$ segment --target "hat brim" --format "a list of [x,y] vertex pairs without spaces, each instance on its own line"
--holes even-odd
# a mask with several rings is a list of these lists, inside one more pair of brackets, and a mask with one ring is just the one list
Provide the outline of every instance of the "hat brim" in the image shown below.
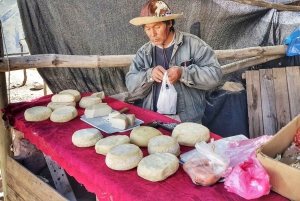
[[183,14],[171,14],[171,15],[163,17],[151,17],[153,16],[147,17],[138,17],[133,19],[129,21],[130,23],[137,26],[147,24],[158,22],[170,20],[175,19],[177,19],[183,16]]

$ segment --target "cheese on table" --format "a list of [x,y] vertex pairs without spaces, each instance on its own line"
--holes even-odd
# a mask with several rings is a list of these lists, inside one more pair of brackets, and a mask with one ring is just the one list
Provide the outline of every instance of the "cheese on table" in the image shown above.
[[105,162],[108,167],[114,170],[120,170],[122,171],[131,169],[137,167],[138,164],[143,157],[143,153],[139,147],[133,144],[120,144],[122,145],[117,145],[111,148],[108,152],[105,159]]
[[156,136],[162,135],[162,133],[157,129],[152,127],[144,126],[138,126],[140,127],[136,127],[131,131],[130,136],[130,142],[140,147],[147,147],[150,139]]
[[68,106],[74,106],[74,107],[76,106],[76,102],[74,101],[70,102],[49,102],[47,106],[47,107],[51,109],[52,111],[61,107]]
[[108,105],[103,103],[96,103],[98,104],[91,105],[86,108],[85,109],[84,114],[86,118],[92,118],[102,116],[106,116],[110,113],[112,112],[112,108]]
[[129,124],[127,119],[125,115],[121,114],[120,114],[116,116],[111,118],[111,127],[116,128],[122,130],[124,130],[128,128]]
[[121,114],[121,113],[117,111],[115,111],[111,112],[108,116],[109,118],[109,122],[112,123],[112,118],[117,116]]
[[179,156],[180,152],[180,148],[179,144],[175,138],[165,135],[159,135],[161,136],[157,136],[150,139],[148,145],[148,152],[149,154],[160,153],[169,153]]
[[176,139],[180,145],[189,146],[196,146],[194,145],[198,142],[204,141],[208,141],[210,137],[210,132],[208,128],[200,124],[196,123],[189,122],[185,122],[176,126],[172,132],[172,137]]
[[50,120],[53,122],[67,122],[75,118],[78,114],[77,109],[73,106],[63,106],[65,107],[61,107],[55,110],[51,113]]
[[135,120],[136,118],[134,114],[126,114],[126,117],[129,124],[129,126],[133,126],[135,124]]
[[168,177],[172,175],[178,170],[179,166],[179,162],[178,158],[174,155],[169,153],[156,153],[147,156],[142,159],[138,165],[137,169],[137,173],[138,175],[146,180],[154,182],[165,180]]
[[106,98],[105,97],[105,94],[102,90],[101,92],[97,92],[90,95],[93,97],[98,97],[102,99]]
[[51,116],[52,110],[50,108],[43,106],[34,106],[36,107],[29,108],[25,110],[24,115],[26,121],[30,121],[35,122],[42,121],[47,119]]
[[79,102],[81,98],[81,95],[79,91],[71,89],[67,89],[67,90],[60,91],[59,94],[70,94],[74,95],[75,99],[75,102]]
[[98,97],[94,97],[89,96],[85,97],[82,97],[80,101],[79,102],[79,107],[83,108],[87,108],[87,107],[98,103],[102,103],[102,102],[101,98]]
[[71,102],[75,101],[75,96],[73,94],[67,93],[65,94],[56,94],[51,97],[51,102]]
[[83,129],[75,131],[72,136],[72,142],[75,146],[80,147],[90,147],[95,145],[103,136],[99,130],[94,128],[85,128],[87,129]]
[[105,138],[100,139],[96,144],[95,147],[96,153],[104,155],[106,155],[111,148],[117,145],[124,144],[129,144],[130,142],[130,140],[128,136],[126,135],[113,135]]

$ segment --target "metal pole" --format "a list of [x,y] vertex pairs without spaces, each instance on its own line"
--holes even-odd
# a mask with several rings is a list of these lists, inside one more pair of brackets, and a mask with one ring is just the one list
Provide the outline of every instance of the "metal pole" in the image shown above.
[[[8,200],[7,199],[8,188],[7,183],[7,171],[6,173],[7,167],[7,158],[10,154],[10,146],[8,146],[12,143],[12,139],[11,137],[9,128],[6,127],[4,122],[2,118],[1,117],[0,124],[0,156],[1,168],[2,182],[4,197],[4,201]],[[0,109],[7,107],[8,101],[7,93],[6,80],[5,72],[1,72],[0,75]],[[2,34],[2,24],[0,20],[0,57],[4,57],[4,52]]]

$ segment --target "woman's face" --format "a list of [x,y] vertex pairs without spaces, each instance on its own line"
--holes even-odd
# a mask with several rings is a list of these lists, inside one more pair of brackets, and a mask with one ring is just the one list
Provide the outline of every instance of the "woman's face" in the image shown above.
[[171,23],[168,25],[167,25],[163,22],[155,22],[157,23],[153,23],[144,25],[144,30],[147,35],[152,42],[157,46],[160,46],[165,47],[171,42],[173,38],[173,34],[169,34],[172,33],[169,28],[173,25]]

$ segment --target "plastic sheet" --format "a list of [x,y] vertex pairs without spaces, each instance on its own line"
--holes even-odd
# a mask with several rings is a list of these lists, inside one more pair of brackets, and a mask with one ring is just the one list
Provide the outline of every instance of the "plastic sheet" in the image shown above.
[[300,36],[295,38],[294,38],[288,46],[287,50],[286,51],[286,55],[289,56],[293,56],[300,55]]
[[235,193],[246,199],[253,199],[261,197],[261,196],[269,194],[271,188],[269,176],[265,170],[256,157],[254,151],[249,158],[245,161],[235,166],[230,173],[225,179],[224,186],[229,192]]
[[292,41],[293,40],[298,37],[300,37],[300,27],[299,27],[295,29],[288,37],[284,39],[284,43],[287,45],[289,45]]

